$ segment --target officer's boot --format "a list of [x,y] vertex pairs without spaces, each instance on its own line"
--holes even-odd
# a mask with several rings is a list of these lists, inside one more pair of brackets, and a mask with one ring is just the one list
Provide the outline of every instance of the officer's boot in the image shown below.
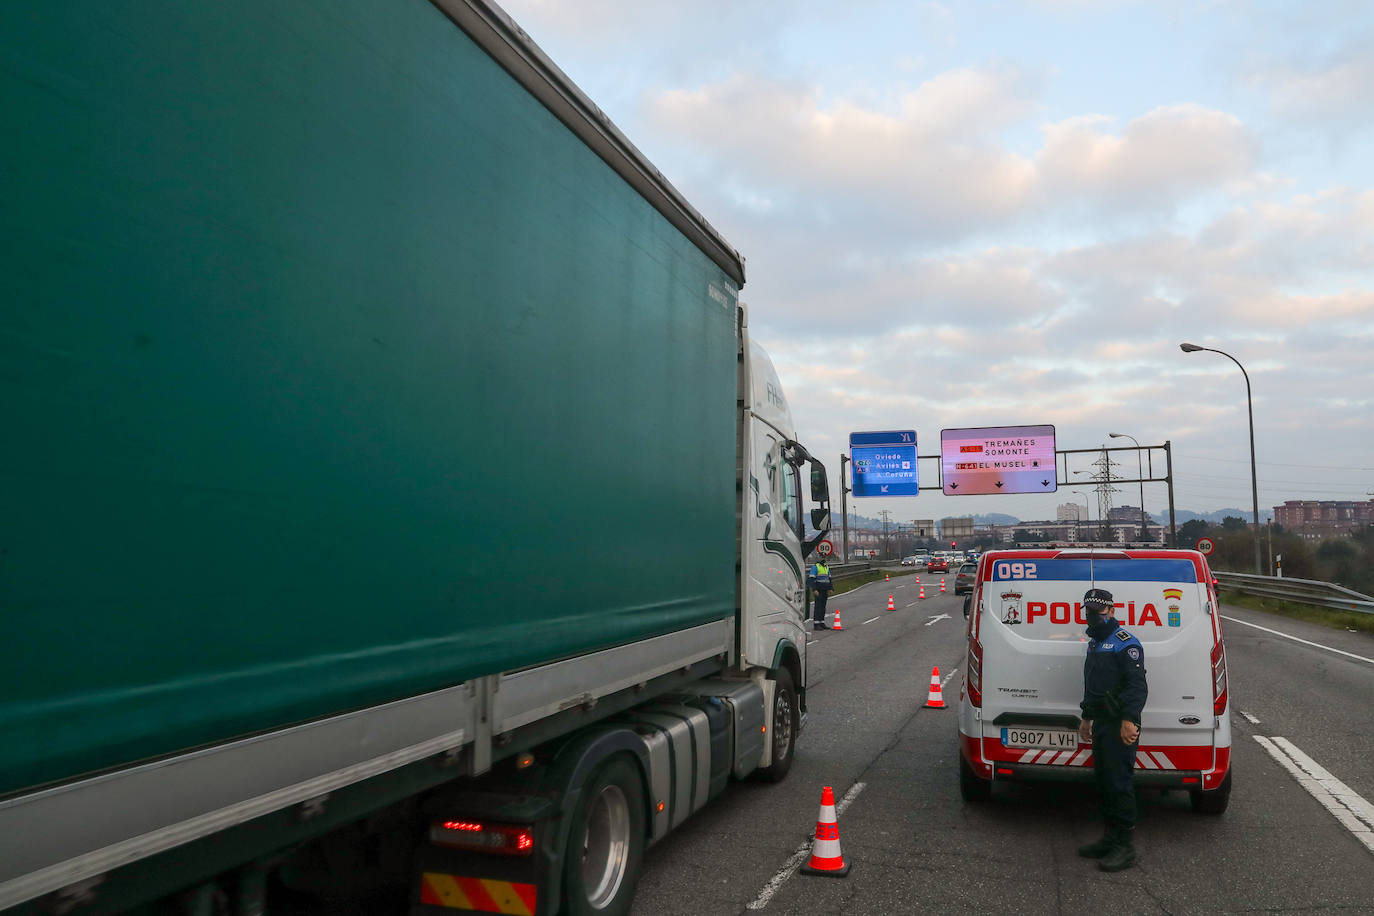
[[1105,825],[1102,837],[1094,842],[1080,846],[1077,851],[1079,856],[1089,858],[1099,859],[1107,855],[1115,846],[1116,829],[1110,825]]
[[1136,858],[1136,853],[1133,846],[1133,828],[1117,828],[1115,839],[1115,843],[1111,849],[1101,860],[1098,865],[1101,870],[1109,872],[1119,871],[1132,866]]

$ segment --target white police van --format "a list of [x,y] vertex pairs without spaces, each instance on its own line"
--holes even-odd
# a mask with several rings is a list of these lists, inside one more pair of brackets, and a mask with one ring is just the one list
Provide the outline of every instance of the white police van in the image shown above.
[[1092,781],[1092,747],[1077,738],[1087,637],[1082,595],[1093,586],[1113,593],[1117,620],[1143,643],[1149,691],[1137,753],[1135,779],[1137,785],[1189,790],[1195,812],[1222,813],[1229,802],[1231,735],[1224,645],[1213,578],[1204,556],[1191,550],[1093,548],[987,551],[980,559],[969,606],[968,651],[959,705],[961,793],[967,801],[986,799],[997,781]]

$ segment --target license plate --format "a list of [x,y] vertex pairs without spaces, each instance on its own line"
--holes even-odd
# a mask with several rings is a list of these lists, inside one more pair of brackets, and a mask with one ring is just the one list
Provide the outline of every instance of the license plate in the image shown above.
[[1066,750],[1078,747],[1077,730],[1036,728],[1004,727],[1001,731],[1001,743],[1007,748],[1037,748]]

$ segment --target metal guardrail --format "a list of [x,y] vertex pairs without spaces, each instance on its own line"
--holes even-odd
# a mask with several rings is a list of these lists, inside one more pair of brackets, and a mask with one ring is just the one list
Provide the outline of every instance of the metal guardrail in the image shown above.
[[1332,583],[1294,578],[1282,578],[1252,574],[1214,571],[1213,574],[1221,586],[1247,594],[1287,600],[1339,610],[1374,614],[1374,598]]
[[829,565],[832,580],[838,580],[855,576],[875,568],[875,564],[863,560],[863,562],[837,563]]

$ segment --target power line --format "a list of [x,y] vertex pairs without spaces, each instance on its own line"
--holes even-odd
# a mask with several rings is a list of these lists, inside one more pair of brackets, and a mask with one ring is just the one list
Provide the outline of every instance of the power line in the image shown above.
[[[1330,470],[1367,471],[1374,471],[1374,467],[1334,466],[1301,464],[1294,464],[1275,462],[1257,461],[1256,464],[1264,466],[1272,466]],[[1176,453],[1180,459],[1185,458],[1192,460],[1211,461],[1228,463],[1249,464],[1245,459],[1231,459],[1186,455],[1182,453]]]

